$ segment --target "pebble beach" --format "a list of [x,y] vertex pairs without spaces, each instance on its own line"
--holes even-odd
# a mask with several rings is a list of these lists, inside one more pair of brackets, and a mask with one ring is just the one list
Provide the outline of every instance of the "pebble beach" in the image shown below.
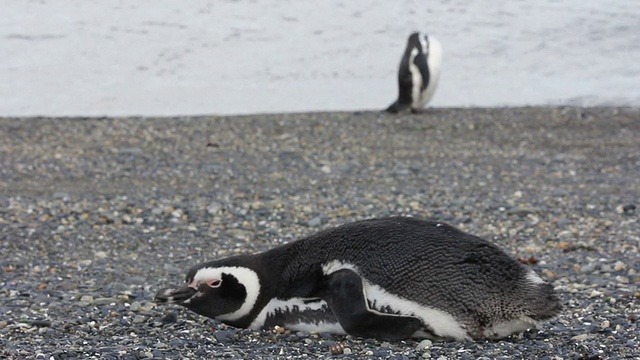
[[[434,108],[417,115],[393,116],[378,112],[347,112],[151,118],[0,118],[0,359],[277,359],[327,358],[450,359],[640,359],[640,208],[640,108],[523,107],[519,108]],[[530,267],[557,289],[565,309],[540,329],[499,341],[445,342],[410,340],[395,342],[274,329],[261,331],[232,328],[174,306],[154,304],[153,297],[158,289],[182,282],[187,269],[199,262],[241,253],[258,252],[346,222],[389,215],[405,215],[442,221],[491,241]]]

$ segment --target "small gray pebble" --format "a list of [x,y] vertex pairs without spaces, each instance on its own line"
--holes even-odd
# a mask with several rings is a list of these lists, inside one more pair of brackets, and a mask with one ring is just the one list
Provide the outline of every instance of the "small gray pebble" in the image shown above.
[[136,301],[132,302],[129,308],[130,308],[130,310],[135,312],[139,311],[142,307],[142,306],[139,301]]
[[126,282],[130,284],[139,285],[143,285],[147,283],[148,282],[147,279],[141,276],[134,276],[132,277],[128,278]]
[[318,216],[311,219],[307,222],[307,225],[310,227],[317,227],[321,225],[322,224],[322,220],[321,217]]
[[233,330],[218,330],[220,331],[216,331],[214,335],[216,339],[219,342],[223,344],[227,344],[235,341],[236,339],[236,334],[237,332]]
[[97,298],[93,301],[93,305],[99,306],[108,305],[118,301],[114,298],[104,298],[100,297],[102,298]]

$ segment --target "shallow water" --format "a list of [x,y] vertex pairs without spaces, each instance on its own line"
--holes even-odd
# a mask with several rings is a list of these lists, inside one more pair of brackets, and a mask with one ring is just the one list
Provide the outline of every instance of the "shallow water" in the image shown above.
[[396,71],[407,35],[416,28],[437,36],[445,48],[441,82],[433,101],[434,106],[485,106],[562,104],[585,105],[640,105],[640,8],[636,0],[604,1],[492,1],[445,0],[426,3],[422,1],[325,1],[321,2],[193,0],[186,2],[152,0],[120,1],[46,0],[34,1],[0,0],[0,115],[175,115],[370,109],[384,108],[396,98]]

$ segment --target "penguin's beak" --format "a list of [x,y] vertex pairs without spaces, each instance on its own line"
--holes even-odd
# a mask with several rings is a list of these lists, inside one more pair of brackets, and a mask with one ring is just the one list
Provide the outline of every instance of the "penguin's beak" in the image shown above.
[[182,287],[177,289],[173,289],[169,288],[160,290],[155,296],[155,301],[159,303],[183,303],[188,300],[192,298],[197,292],[195,288],[186,286],[188,287]]

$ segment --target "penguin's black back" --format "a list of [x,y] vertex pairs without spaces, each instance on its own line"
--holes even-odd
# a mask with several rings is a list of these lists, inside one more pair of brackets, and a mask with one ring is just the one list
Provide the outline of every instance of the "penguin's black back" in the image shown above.
[[513,308],[521,308],[528,295],[522,293],[530,290],[522,286],[528,270],[494,245],[480,238],[463,232],[447,224],[404,217],[392,217],[359,221],[323,231],[264,254],[270,263],[283,265],[280,274],[282,280],[280,297],[313,295],[304,293],[323,276],[322,266],[332,261],[337,261],[354,266],[363,278],[391,293],[412,301],[460,314],[472,309],[492,308],[494,301],[513,300]]
[[[421,74],[422,80],[421,89],[424,90],[428,85],[430,77],[429,69],[426,58],[427,54],[423,52],[422,46],[419,37],[424,35],[416,32],[411,34],[408,38],[406,48],[400,63],[398,74],[399,96],[397,101],[398,105],[409,105],[413,101],[412,96],[413,78],[410,68],[412,64],[417,67]],[[411,53],[414,49],[418,51],[418,53],[413,59]],[[428,37],[425,37],[424,41],[428,42]]]

